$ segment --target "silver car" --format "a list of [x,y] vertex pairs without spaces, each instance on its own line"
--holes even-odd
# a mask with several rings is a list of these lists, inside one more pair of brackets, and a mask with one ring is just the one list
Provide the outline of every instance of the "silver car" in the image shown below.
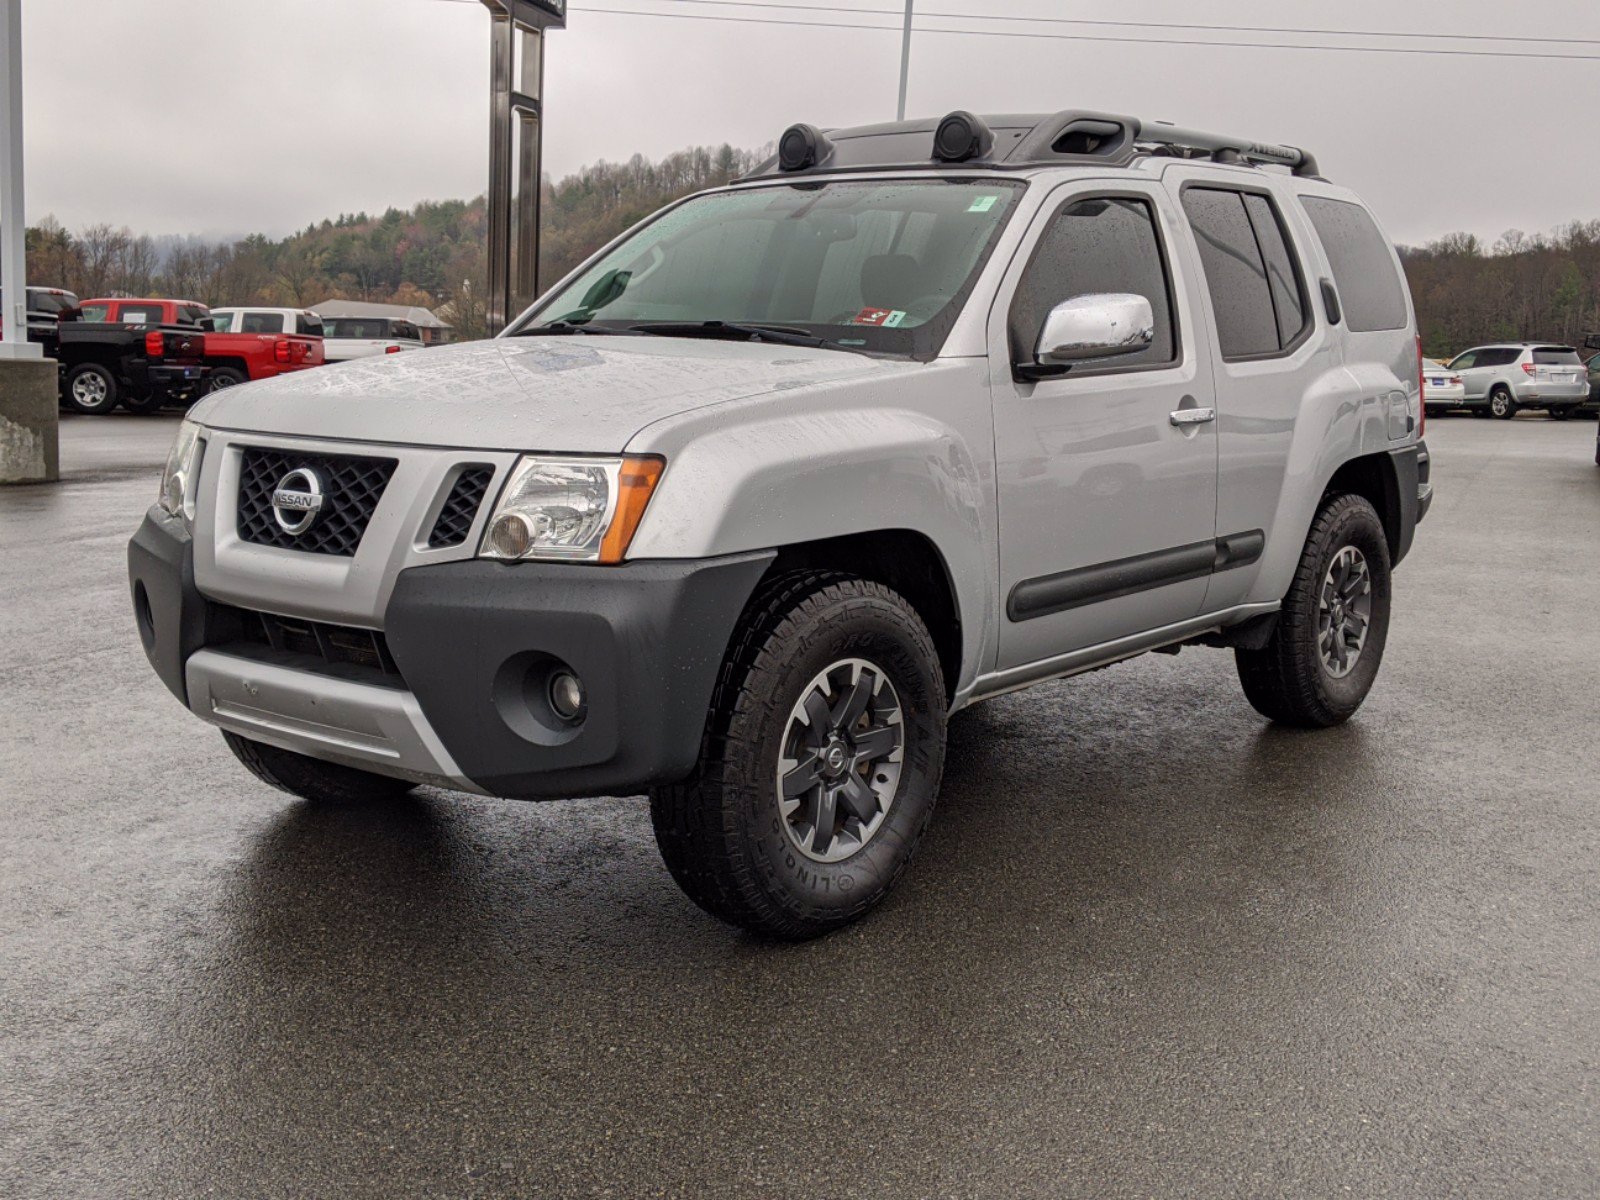
[[1308,153],[1108,114],[1071,112],[786,132],[777,157],[735,184],[683,200],[618,239],[557,285],[497,339],[288,375],[215,392],[192,409],[129,557],[134,617],[151,664],[172,693],[264,782],[318,803],[394,797],[420,783],[516,800],[648,793],[657,842],[674,879],[709,913],[772,937],[813,937],[868,912],[903,871],[934,812],[950,714],[983,700],[1162,649],[1201,645],[1231,650],[1247,703],[1290,727],[1329,727],[1354,716],[1376,680],[1389,631],[1392,578],[1431,499],[1413,310],[1392,244],[1356,195],[1323,179]]
[[1465,399],[1465,388],[1462,376],[1436,360],[1425,357],[1422,361],[1422,382],[1424,402],[1427,414],[1431,416],[1461,407]]
[[1524,342],[1485,345],[1468,351],[1451,360],[1449,368],[1461,376],[1465,391],[1464,402],[1467,407],[1485,409],[1499,419],[1512,419],[1522,408],[1546,409],[1554,419],[1567,419],[1588,399],[1589,387],[1585,365],[1574,348],[1555,344]]

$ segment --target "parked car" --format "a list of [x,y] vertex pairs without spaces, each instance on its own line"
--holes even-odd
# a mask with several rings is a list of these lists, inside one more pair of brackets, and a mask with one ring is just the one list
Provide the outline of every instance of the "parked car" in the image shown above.
[[1299,151],[1092,112],[986,122],[970,115],[825,133],[798,125],[747,179],[673,204],[585,262],[496,339],[285,377],[205,397],[180,429],[159,494],[128,550],[135,623],[156,674],[263,781],[315,802],[395,796],[420,783],[515,799],[650,792],[656,838],[674,878],[711,914],[774,937],[801,938],[834,929],[873,908],[907,864],[934,811],[950,714],[984,699],[1154,651],[1201,645],[1232,649],[1246,699],[1274,722],[1327,728],[1353,716],[1376,680],[1390,627],[1392,577],[1431,501],[1416,323],[1395,250],[1365,206]]
[[[57,326],[62,318],[74,319],[78,306],[78,299],[70,290],[48,287],[29,287],[24,290],[28,340],[53,347]],[[0,332],[3,332],[4,294],[0,290]]]
[[209,390],[214,390],[324,364],[323,322],[310,310],[257,307],[222,307],[210,311],[212,330],[206,334],[206,360],[210,367]]
[[208,372],[204,360],[204,333],[189,327],[99,322],[65,321],[60,323],[53,355],[58,359],[62,403],[73,411],[90,415],[106,415],[121,405],[135,412],[151,412],[167,403],[185,403],[202,393]]
[[177,325],[200,328],[200,323],[210,315],[207,306],[196,301],[154,298],[96,298],[82,302],[80,320],[90,323],[115,323],[146,326]]
[[1444,413],[1462,406],[1465,398],[1465,389],[1462,376],[1434,359],[1423,358],[1422,383],[1425,408],[1427,415],[1432,416]]
[[407,321],[373,317],[341,317],[323,318],[325,358],[331,363],[424,348],[417,326]]
[[1523,408],[1543,408],[1555,419],[1567,419],[1587,398],[1589,389],[1583,363],[1573,347],[1526,342],[1489,345],[1475,348],[1455,357],[1448,366],[1463,377],[1466,406],[1485,408],[1496,418],[1511,419]]

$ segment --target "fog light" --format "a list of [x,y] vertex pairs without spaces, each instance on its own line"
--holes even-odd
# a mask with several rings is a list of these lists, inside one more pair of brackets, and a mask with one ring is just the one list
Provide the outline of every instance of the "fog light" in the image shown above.
[[496,553],[504,558],[517,559],[526,554],[533,544],[535,530],[532,522],[522,513],[512,512],[501,515],[495,522],[490,532],[490,541]]
[[582,717],[586,706],[586,699],[583,685],[576,675],[567,671],[557,671],[550,679],[549,696],[552,709],[559,718],[572,723]]

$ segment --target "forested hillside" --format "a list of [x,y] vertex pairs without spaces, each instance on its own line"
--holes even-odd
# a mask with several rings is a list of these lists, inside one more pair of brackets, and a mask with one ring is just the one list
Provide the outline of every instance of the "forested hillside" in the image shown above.
[[[464,338],[485,335],[484,200],[424,202],[409,210],[339,215],[278,241],[257,234],[232,243],[182,242],[164,245],[124,228],[100,225],[72,233],[48,218],[28,231],[28,277],[34,284],[63,286],[83,297],[111,294],[184,296],[212,304],[253,302],[310,305],[332,297],[407,303],[443,310]],[[1588,332],[1600,332],[1600,219],[1572,224],[1549,235],[1506,234],[1490,247],[1468,234],[1453,234],[1425,246],[1401,251],[1416,302],[1427,353],[1441,357],[1481,341],[1523,337],[1577,344]],[[654,163],[638,155],[625,164],[598,163],[556,183],[546,182],[541,278],[552,282],[614,235],[675,197],[719,185],[749,169],[767,153],[724,147],[686,150]]]
[[[278,241],[257,234],[232,243],[209,243],[196,239],[161,247],[149,236],[103,224],[70,233],[49,217],[28,231],[28,280],[37,285],[65,287],[82,297],[110,295],[180,296],[209,304],[270,303],[300,306],[335,298],[416,304],[445,311],[463,338],[484,336],[486,204],[479,199],[424,202],[409,210],[339,215]],[[556,183],[545,183],[541,278],[552,282],[617,233],[676,197],[722,184],[753,167],[764,155],[725,146],[685,150],[656,163],[637,156],[625,164],[598,163]]]

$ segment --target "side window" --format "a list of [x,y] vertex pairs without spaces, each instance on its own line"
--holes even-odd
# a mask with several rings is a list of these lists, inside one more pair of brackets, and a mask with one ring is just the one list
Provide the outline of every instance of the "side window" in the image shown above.
[[1353,333],[1403,329],[1407,323],[1406,297],[1394,263],[1391,249],[1368,212],[1357,204],[1318,197],[1300,198],[1327,255],[1343,303],[1347,326]]
[[296,320],[296,331],[298,335],[322,337],[324,333],[324,328],[322,323],[316,315],[308,312],[298,313]]
[[108,320],[109,306],[105,304],[91,304],[82,306],[80,314],[80,320],[86,323],[103,323]]
[[1308,324],[1302,276],[1274,202],[1265,195],[1244,193],[1243,200],[1266,267],[1281,347],[1286,348],[1296,342]]
[[1276,354],[1284,347],[1268,272],[1242,192],[1196,187],[1183,191],[1183,204],[1195,235],[1216,320],[1219,345],[1224,360],[1244,359]]
[[408,322],[396,321],[392,326],[390,336],[397,339],[420,340],[420,336],[417,328]]
[[148,306],[123,304],[120,309],[119,322],[125,324],[137,324],[158,325],[163,323],[163,311],[160,306],[152,305]]
[[177,322],[182,324],[197,325],[199,321],[209,317],[209,311],[202,306],[182,306],[178,309]]
[[1060,211],[1042,237],[1017,289],[1009,316],[1009,335],[1014,363],[1031,363],[1047,315],[1059,303],[1084,295],[1112,293],[1137,294],[1149,299],[1154,317],[1155,340],[1147,350],[1106,360],[1109,368],[1162,366],[1177,360],[1177,346],[1168,273],[1152,207],[1146,199],[1109,197],[1072,201]]
[[1469,351],[1457,357],[1448,364],[1449,369],[1456,370],[1466,370],[1477,366],[1478,351]]
[[240,332],[248,334],[276,334],[284,332],[284,318],[281,313],[263,312],[247,312],[242,314]]
[[232,312],[213,312],[211,316],[213,321],[214,332],[221,333],[234,332],[233,328],[238,316]]

